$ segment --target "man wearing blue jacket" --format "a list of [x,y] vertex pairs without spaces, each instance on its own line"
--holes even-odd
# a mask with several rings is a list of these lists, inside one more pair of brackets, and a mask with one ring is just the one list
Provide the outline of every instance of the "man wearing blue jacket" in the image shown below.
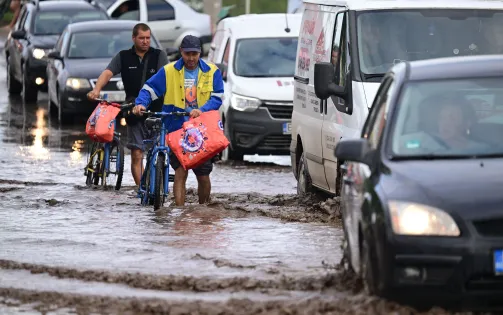
[[[163,111],[169,112],[174,111],[186,111],[190,113],[190,117],[195,118],[207,111],[219,109],[222,103],[224,88],[221,72],[214,64],[204,62],[200,57],[201,51],[201,43],[198,37],[187,35],[182,41],[180,48],[182,58],[163,67],[156,74],[146,81],[135,101],[136,105],[133,109],[134,114],[139,115],[149,107],[151,102],[165,94]],[[185,203],[187,172],[181,165],[175,155],[170,153],[170,165],[175,170],[174,191],[176,205],[182,207]],[[211,189],[210,175],[213,165],[211,159],[193,170],[198,182],[198,189],[199,203],[203,204],[209,201]],[[189,120],[188,116],[182,118],[173,116],[168,118],[168,132],[172,132],[182,128],[183,122]]]

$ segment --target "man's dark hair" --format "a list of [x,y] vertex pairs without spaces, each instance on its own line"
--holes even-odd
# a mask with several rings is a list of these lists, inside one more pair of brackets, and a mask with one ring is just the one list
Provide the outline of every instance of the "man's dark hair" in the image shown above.
[[150,31],[150,27],[147,24],[143,23],[139,23],[135,25],[133,29],[133,37],[136,37],[141,29],[142,32],[143,31]]

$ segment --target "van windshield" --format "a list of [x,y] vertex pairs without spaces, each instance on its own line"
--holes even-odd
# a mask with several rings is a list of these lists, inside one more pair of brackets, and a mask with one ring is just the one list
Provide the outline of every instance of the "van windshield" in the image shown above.
[[402,61],[410,61],[444,57],[487,54],[503,54],[503,11],[499,10],[473,9],[422,9],[420,10],[397,10],[365,11],[358,14],[357,19],[358,48],[360,68],[364,78],[375,77],[375,75],[385,73],[395,64]]
[[287,38],[262,38],[244,39],[238,40],[236,46],[234,64],[234,72],[237,76],[250,77],[294,77],[298,38],[289,37]]

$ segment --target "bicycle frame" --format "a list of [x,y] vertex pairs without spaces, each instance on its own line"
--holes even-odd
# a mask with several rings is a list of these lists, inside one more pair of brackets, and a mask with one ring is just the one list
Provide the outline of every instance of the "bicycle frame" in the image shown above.
[[[138,196],[141,200],[142,205],[147,205],[149,198],[153,197],[155,192],[156,168],[157,161],[159,154],[164,154],[165,158],[165,161],[163,169],[164,173],[163,180],[163,197],[166,198],[169,193],[169,166],[170,156],[169,158],[170,149],[166,141],[167,127],[166,129],[165,125],[161,120],[161,124],[159,132],[154,140],[144,140],[143,143],[153,143],[153,146],[149,150],[147,154],[146,169],[143,174],[142,172],[140,184],[138,190]],[[172,112],[151,112],[151,116],[163,118],[164,117],[174,115]],[[146,179],[147,171],[149,176],[148,187],[148,191],[146,191]]]

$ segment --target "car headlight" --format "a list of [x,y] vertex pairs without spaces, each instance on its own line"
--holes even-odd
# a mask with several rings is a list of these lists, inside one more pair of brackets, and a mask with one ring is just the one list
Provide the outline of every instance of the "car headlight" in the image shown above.
[[66,86],[71,88],[75,90],[83,89],[87,89],[91,88],[91,86],[89,82],[89,80],[81,78],[68,78],[66,82]]
[[44,49],[36,48],[32,51],[32,53],[33,57],[37,59],[42,59],[46,54],[45,50]]
[[254,111],[261,105],[261,101],[259,99],[242,96],[234,94],[232,94],[231,101],[231,106],[235,109],[239,111]]
[[427,236],[449,236],[454,237],[460,235],[460,231],[457,225],[451,216],[445,212],[439,209],[420,204],[400,201],[390,201],[389,205],[391,216],[392,227],[395,234],[404,235]]

